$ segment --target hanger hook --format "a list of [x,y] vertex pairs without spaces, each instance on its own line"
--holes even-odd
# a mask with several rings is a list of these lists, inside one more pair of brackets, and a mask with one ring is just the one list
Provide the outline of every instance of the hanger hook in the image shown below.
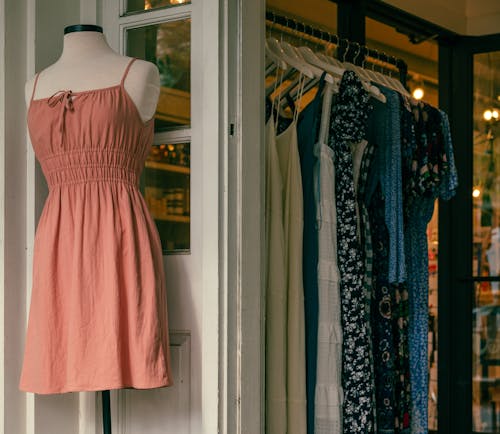
[[376,62],[374,61],[380,59],[379,58],[379,54],[378,50],[374,49],[374,53],[373,60],[374,60],[372,63],[372,71],[375,71],[374,66],[375,68],[375,64]]
[[317,47],[321,47],[321,44],[324,40],[325,42],[324,36],[324,32],[321,28],[320,32],[320,36],[319,38],[321,42],[322,40],[322,42],[317,44]]
[[354,42],[352,43],[358,47],[358,49],[353,59],[353,64],[356,64],[356,61],[359,56],[361,52],[361,47],[360,43],[356,42]]
[[[286,21],[285,22],[285,28],[289,28],[289,21],[288,17],[284,16],[286,17],[284,17]],[[280,38],[281,38],[280,42],[283,42],[284,29],[282,27],[281,32]]]
[[[366,55],[365,56],[364,55],[361,63],[361,67],[364,68],[365,65]],[[360,53],[362,53],[362,52],[366,47],[367,46],[361,45],[360,46]]]
[[[301,22],[301,23],[303,27],[303,34],[307,36],[308,35],[306,25],[304,22]],[[309,42],[310,45],[310,41],[309,39],[305,39],[306,41],[306,47]]]
[[[349,50],[350,44],[347,38],[343,40],[346,42],[345,52],[344,50],[342,62],[344,63],[348,52]],[[341,38],[339,41],[339,46],[340,48],[340,43],[342,40]]]
[[[392,56],[389,56],[390,61],[387,63],[395,65],[396,57],[391,55]],[[392,79],[392,67],[389,72],[389,75]]]
[[273,11],[270,11],[270,13],[271,17],[269,21],[270,21],[269,30],[269,38],[272,38],[273,34],[273,30],[275,26],[275,15]]
[[[382,56],[381,61],[383,63],[388,63],[387,61],[388,57],[386,53],[384,52],[382,52],[381,55]],[[386,67],[385,69],[383,66],[384,65],[381,65],[382,73],[385,73],[383,74],[387,75]],[[384,61],[383,57],[385,57],[386,60]]]

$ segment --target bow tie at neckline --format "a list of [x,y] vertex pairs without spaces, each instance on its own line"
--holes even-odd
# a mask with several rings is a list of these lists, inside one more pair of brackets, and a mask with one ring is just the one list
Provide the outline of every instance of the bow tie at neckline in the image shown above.
[[73,111],[74,109],[72,98],[73,95],[72,90],[61,90],[56,92],[49,98],[47,102],[50,107],[55,107],[59,103],[61,104],[60,111],[59,121],[60,141],[60,147],[62,148],[64,144],[65,126],[65,115],[67,110]]
[[67,109],[73,110],[72,98],[73,92],[72,94],[72,90],[60,90],[56,92],[50,97],[49,98],[47,102],[49,106],[53,107],[59,102],[63,103],[64,107]]

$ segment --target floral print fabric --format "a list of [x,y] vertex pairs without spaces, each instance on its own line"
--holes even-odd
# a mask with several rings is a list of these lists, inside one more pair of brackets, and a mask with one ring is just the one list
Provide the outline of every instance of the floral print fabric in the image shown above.
[[329,145],[334,150],[335,160],[335,173],[337,212],[338,261],[341,280],[340,281],[342,309],[341,314],[344,337],[343,341],[342,378],[344,394],[343,421],[343,432],[348,434],[373,432],[373,385],[369,354],[370,348],[365,309],[364,268],[360,244],[357,235],[356,201],[353,176],[353,164],[350,143],[360,142],[364,137],[366,120],[370,110],[369,97],[354,72],[346,71],[342,78],[336,103],[333,107]]
[[457,184],[457,178],[447,120],[440,111],[424,103],[420,102],[413,106],[403,99],[401,118],[403,136],[402,145],[405,230],[405,246],[408,278],[409,306],[409,340],[411,399],[411,434],[426,434],[428,430],[428,353],[427,349],[428,329],[428,250],[426,230],[428,223],[432,217],[435,199],[440,196],[444,199],[450,199],[454,194]]

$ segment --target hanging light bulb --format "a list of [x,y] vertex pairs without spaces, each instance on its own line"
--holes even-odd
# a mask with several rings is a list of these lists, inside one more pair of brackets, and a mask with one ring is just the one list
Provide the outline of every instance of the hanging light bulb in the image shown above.
[[413,98],[417,100],[421,100],[424,96],[425,95],[423,79],[422,78],[419,74],[416,74],[412,76],[412,81],[415,87],[413,89],[412,94]]
[[492,108],[488,108],[483,112],[483,116],[484,120],[488,122],[491,121],[497,121],[499,118],[499,113],[498,109]]
[[481,194],[481,190],[477,187],[476,186],[473,190],[472,195],[474,198],[478,198]]
[[414,89],[412,94],[415,99],[420,100],[422,99],[424,95],[424,91],[423,88],[419,87],[418,87]]

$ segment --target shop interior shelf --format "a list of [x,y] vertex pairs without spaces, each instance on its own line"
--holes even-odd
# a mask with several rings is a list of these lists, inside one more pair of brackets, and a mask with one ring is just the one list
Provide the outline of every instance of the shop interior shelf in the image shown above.
[[183,223],[188,223],[190,222],[190,218],[189,216],[179,215],[158,215],[154,214],[154,218],[155,220],[164,221],[174,222]]
[[188,174],[190,173],[190,168],[185,166],[176,165],[172,164],[159,162],[155,161],[146,161],[145,166],[147,167],[146,168],[163,170],[171,172],[175,172],[179,173]]

